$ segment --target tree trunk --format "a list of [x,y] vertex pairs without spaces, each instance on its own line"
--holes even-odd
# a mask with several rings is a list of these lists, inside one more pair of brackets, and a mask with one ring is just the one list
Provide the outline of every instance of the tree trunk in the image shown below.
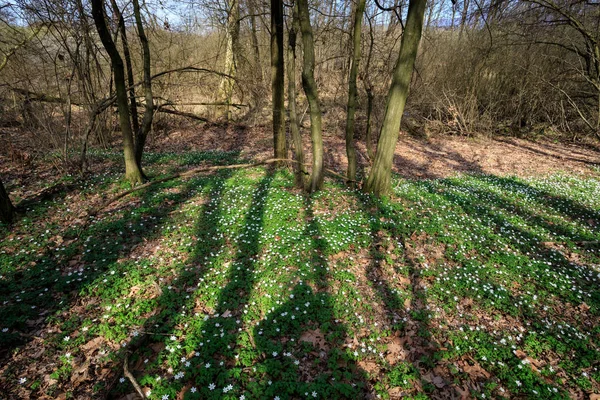
[[136,161],[132,129],[131,127],[124,68],[123,61],[108,30],[105,19],[104,12],[104,6],[102,0],[92,0],[92,13],[97,30],[104,47],[109,55],[113,69],[120,126],[122,132],[125,164],[125,171],[126,178],[134,185],[143,182],[143,175],[141,169]]
[[285,90],[284,81],[284,63],[283,42],[284,38],[283,25],[283,4],[282,0],[271,0],[271,71],[273,132],[274,142],[274,158],[286,158],[285,117],[285,103],[284,94]]
[[424,13],[426,6],[426,0],[410,0],[406,25],[402,38],[398,59],[394,69],[393,78],[388,94],[384,119],[378,143],[373,167],[364,187],[364,191],[380,195],[388,193],[391,188],[391,173],[394,151],[398,138],[402,115],[409,91],[413,68],[417,53],[422,30]]
[[297,164],[294,168],[296,173],[296,186],[304,190],[306,183],[305,175],[307,175],[306,171],[302,140],[299,129],[299,124],[297,116],[296,101],[296,48],[297,32],[299,31],[298,10],[297,2],[293,7],[291,26],[289,31],[288,38],[288,105],[290,132],[294,147],[294,153]]
[[429,10],[428,15],[426,19],[424,31],[428,32],[433,18],[435,2],[431,0],[428,7]]
[[372,114],[374,98],[374,88],[371,79],[370,71],[375,39],[374,36],[373,27],[370,19],[368,19],[369,25],[369,49],[366,62],[363,82],[367,97],[367,115],[366,126],[365,143],[369,160],[373,160],[374,157],[372,131]]
[[372,127],[372,115],[374,96],[373,92],[372,87],[366,85],[367,99],[367,113],[366,126],[365,143],[369,160],[372,160],[374,156],[373,146]]
[[467,24],[469,8],[469,0],[464,0],[462,5],[463,7],[461,11],[461,17],[459,35],[459,41],[462,36],[466,25]]
[[226,32],[226,45],[225,68],[224,73],[228,75],[221,80],[219,91],[221,99],[227,104],[220,115],[225,117],[228,122],[231,118],[231,108],[229,105],[232,101],[234,83],[234,79],[236,75],[237,67],[237,52],[240,26],[239,17],[239,0],[228,0],[228,16]]
[[346,150],[348,161],[347,175],[350,185],[353,186],[356,179],[356,172],[357,166],[356,151],[354,141],[355,121],[355,117],[357,93],[357,80],[358,68],[361,56],[361,42],[362,22],[366,0],[358,0],[354,17],[354,24],[352,42],[353,40],[353,51],[350,70],[348,89],[347,120],[346,118]]
[[68,145],[71,134],[72,110],[72,101],[71,97],[72,87],[72,82],[74,75],[75,71],[73,70],[67,81],[66,103],[65,106],[65,134],[63,146],[64,159],[65,165],[68,160]]
[[308,190],[310,193],[321,189],[323,184],[323,145],[321,127],[321,113],[318,96],[317,86],[314,78],[315,58],[313,36],[309,13],[308,0],[298,0],[298,12],[302,36],[304,57],[303,59],[302,83],[309,104],[311,125],[311,138],[313,155],[312,170]]
[[130,108],[130,114],[134,135],[139,131],[139,124],[135,88],[135,83],[128,41],[124,19],[119,8],[115,0],[111,0],[111,4],[117,20],[118,30],[120,33],[122,41],[123,53],[127,75],[127,78]]
[[253,51],[254,65],[256,77],[261,84],[264,84],[264,79],[262,67],[260,59],[260,51],[257,33],[256,26],[256,12],[254,2],[253,0],[249,0],[248,3],[248,10],[250,14],[251,35],[252,47]]
[[12,223],[14,215],[14,208],[6,190],[5,189],[3,184],[0,179],[0,221],[6,224]]
[[138,0],[133,0],[134,14],[139,38],[142,46],[143,58],[143,70],[144,72],[143,85],[145,97],[145,109],[141,128],[136,132],[135,151],[136,161],[141,169],[143,152],[147,137],[151,129],[152,125],[154,109],[152,87],[151,62],[149,44],[145,32],[141,16],[140,6]]

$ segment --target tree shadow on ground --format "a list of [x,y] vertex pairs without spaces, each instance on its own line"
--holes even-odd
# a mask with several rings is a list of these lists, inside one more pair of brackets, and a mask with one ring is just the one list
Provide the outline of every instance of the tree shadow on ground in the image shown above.
[[[582,153],[570,148],[568,150],[563,147],[562,148],[558,148],[549,144],[544,144],[551,150],[558,154],[555,154],[542,150],[531,145],[524,141],[514,142],[516,141],[506,138],[496,138],[493,140],[518,148],[523,149],[529,152],[563,161],[571,161],[589,165],[600,165],[600,160],[591,161],[589,159],[577,157],[573,157],[573,154],[576,154],[589,157],[589,154]],[[599,150],[593,147],[594,151],[598,151]]]
[[264,389],[265,394],[284,398],[321,398],[334,399],[366,396],[367,376],[351,354],[350,333],[333,296],[337,295],[334,288],[328,257],[330,246],[315,215],[312,197],[304,197],[304,221],[303,236],[309,239],[308,253],[298,264],[308,265],[308,271],[302,274],[302,279],[296,281],[287,299],[265,316],[261,323],[254,328],[257,350],[265,355],[263,364],[265,379],[259,383]]
[[[582,302],[580,294],[571,290],[571,284],[586,284],[586,264],[575,262],[553,248],[549,250],[539,229],[558,237],[587,240],[597,237],[540,214],[534,217],[515,200],[498,194],[493,188],[529,195],[542,206],[565,214],[581,225],[593,209],[523,183],[483,176],[470,177],[472,184],[452,179],[413,184],[426,198],[379,201],[351,191],[367,221],[368,249],[352,248],[368,254],[364,274],[373,296],[365,299],[372,307],[382,307],[386,327],[390,329],[386,352],[378,362],[355,355],[357,340],[346,318],[349,304],[340,300],[339,286],[343,281],[331,259],[338,256],[321,210],[315,210],[314,197],[299,200],[299,205],[288,195],[282,205],[273,202],[282,190],[275,174],[252,170],[248,176],[226,171],[190,181],[181,189],[178,184],[150,189],[109,220],[95,222],[85,234],[97,239],[89,253],[77,242],[65,244],[65,252],[43,254],[48,263],[34,275],[10,275],[7,285],[12,296],[19,293],[21,281],[40,278],[45,270],[68,267],[72,278],[59,271],[52,274],[61,280],[37,287],[26,299],[22,312],[37,313],[26,309],[46,286],[58,297],[50,308],[55,316],[72,317],[61,325],[44,319],[39,322],[41,329],[59,327],[51,336],[57,348],[69,349],[60,345],[72,327],[96,322],[107,307],[115,308],[108,317],[109,329],[88,335],[77,329],[70,342],[84,349],[99,338],[101,344],[75,355],[76,376],[89,375],[83,380],[103,381],[97,389],[102,396],[116,397],[133,391],[127,383],[116,384],[125,354],[130,353],[129,366],[143,388],[158,387],[169,397],[214,398],[248,396],[312,397],[314,392],[320,398],[361,398],[385,389],[391,397],[425,391],[438,396],[465,392],[453,379],[465,380],[440,366],[439,354],[443,346],[428,305],[433,298],[457,307],[469,317],[484,319],[462,300],[471,299],[490,313],[507,313],[502,317],[536,329],[543,337],[545,347],[555,349],[557,342],[570,340],[557,327],[545,328],[544,314],[525,305],[524,291],[542,292],[566,272],[574,277],[558,294],[557,302],[576,304]],[[485,233],[486,241],[478,242],[478,254],[454,244],[450,217],[438,218],[435,213],[449,208],[470,219],[462,219],[469,246]],[[471,352],[461,344],[462,350],[451,350],[466,369],[482,365],[506,381],[505,369],[485,363],[485,353]],[[526,278],[522,287],[506,293],[491,271],[497,263]],[[464,293],[429,292],[436,276],[431,273],[446,274],[464,286]],[[596,355],[580,341],[568,342],[577,358],[593,365]],[[515,370],[522,361],[508,348],[501,348],[502,361]],[[140,257],[142,248],[154,248],[157,243],[163,247],[152,264]],[[73,381],[63,384],[77,397],[91,397],[90,387],[79,390]],[[596,311],[600,306],[600,292],[590,289],[588,302]],[[147,226],[138,238],[122,237],[141,223]],[[484,375],[474,379],[476,390],[488,382]],[[209,197],[191,201],[198,187]],[[277,242],[297,251],[290,259]],[[81,264],[93,265],[78,282]],[[8,393],[20,393],[13,384],[1,388]],[[112,360],[101,360],[104,349],[111,351]],[[15,299],[10,299],[13,312],[20,312]],[[459,344],[460,336],[442,337]],[[114,367],[102,376],[102,365]],[[96,302],[80,303],[89,295]],[[411,215],[416,209],[430,214]],[[564,321],[572,323],[565,308]],[[537,388],[548,389],[533,378]],[[483,275],[480,263],[489,269]],[[563,210],[565,204],[574,210]]]
[[[547,234],[557,239],[555,244],[597,239],[598,233],[584,233],[547,219],[544,215],[530,215],[536,210],[524,210],[518,204],[492,190],[446,179],[436,184],[422,183],[423,189],[443,202],[435,207],[443,205],[471,217],[472,226],[465,219],[468,247],[453,245],[444,232],[432,233],[446,243],[446,258],[454,264],[440,270],[437,279],[443,279],[456,288],[456,293],[437,292],[436,297],[443,303],[454,306],[468,318],[483,321],[491,325],[517,327],[526,333],[524,346],[529,356],[544,358],[544,352],[570,352],[569,358],[576,359],[583,365],[591,365],[595,356],[594,336],[586,333],[593,330],[594,315],[600,307],[600,292],[589,284],[595,273],[584,260],[575,260],[565,254],[571,253],[548,241]],[[497,343],[498,339],[472,330],[468,335],[488,343],[490,348],[477,350],[472,353],[477,362],[506,381],[512,374],[522,381],[532,382],[533,389],[550,397],[561,396],[529,369],[523,369],[525,353],[515,353]],[[458,350],[453,351],[463,357],[472,348],[468,340],[461,340],[462,330],[450,338]],[[503,186],[504,192],[521,193],[537,193],[536,189],[521,182],[512,182],[507,186]],[[537,298],[554,298],[552,310],[538,305]],[[492,350],[502,362],[496,364],[489,364],[485,351]],[[487,177],[472,177],[476,181],[507,183],[502,178]],[[572,363],[558,364],[570,374],[578,374]],[[591,211],[581,207],[575,209],[567,218]],[[513,393],[521,392],[521,388],[509,379],[508,384]],[[543,195],[538,201],[539,207],[553,208],[552,202],[545,204]],[[580,388],[570,387],[571,394],[583,395]],[[495,314],[496,322],[481,313]],[[503,266],[503,275],[498,275],[497,264]],[[484,383],[484,375],[477,380]]]
[[[581,320],[574,316],[574,311],[586,315],[588,305],[594,310],[600,309],[600,292],[589,286],[595,272],[582,260],[574,260],[549,245],[540,230],[567,242],[598,240],[598,232],[582,231],[550,218],[545,214],[531,215],[532,210],[494,190],[495,185],[507,193],[527,195],[535,200],[540,209],[550,210],[592,230],[586,219],[596,216],[598,212],[566,198],[530,186],[519,180],[486,176],[473,176],[471,181],[488,183],[488,189],[476,184],[465,184],[457,179],[415,183],[428,197],[377,200],[359,193],[354,193],[369,221],[371,244],[369,248],[371,261],[365,273],[377,295],[373,298],[385,307],[393,333],[397,338],[390,341],[386,358],[390,387],[395,376],[406,377],[388,392],[391,396],[407,394],[412,390],[424,391],[434,396],[448,396],[452,390],[458,396],[463,396],[473,390],[479,394],[489,382],[490,375],[483,367],[505,381],[516,368],[518,378],[532,382],[533,390],[548,392],[547,397],[561,396],[530,370],[522,369],[524,352],[513,354],[512,350],[498,345],[499,339],[476,330],[468,335],[474,340],[492,348],[502,362],[493,365],[487,361],[485,349],[472,351],[462,327],[442,318],[430,319],[435,314],[428,304],[431,296],[439,304],[447,303],[450,310],[455,306],[461,317],[501,327],[508,321],[532,332],[527,338],[525,349],[531,357],[541,357],[540,351],[567,351],[584,365],[594,363],[593,336],[585,333],[593,329],[594,317]],[[468,232],[466,249],[454,241],[451,224],[455,222],[430,213],[442,209],[447,213],[455,212]],[[564,316],[556,320],[548,320],[549,313],[529,298],[548,296],[547,289],[559,282],[562,289],[553,291],[558,314]],[[456,375],[440,357],[447,350],[448,342],[465,348],[449,352],[459,357],[458,365],[471,375],[472,383],[464,384],[464,376]],[[499,265],[525,279],[518,289],[499,284],[494,265]],[[458,288],[453,294],[429,290],[436,279],[452,279],[446,286]],[[517,393],[522,389],[509,380],[509,389]],[[495,322],[481,313],[502,316]],[[581,389],[571,388],[571,393],[582,395]],[[569,362],[564,364],[570,374],[580,373],[569,369]],[[572,289],[573,284],[583,288],[583,292]],[[438,308],[437,313],[443,317],[446,313]],[[574,306],[586,302],[579,309]],[[477,243],[484,236],[486,241]]]
[[[515,177],[501,177],[491,176],[487,178],[483,176],[478,179],[496,186],[501,189],[511,192],[517,192],[535,200],[538,205],[548,207],[557,213],[581,224],[595,226],[600,225],[600,210],[590,208],[580,203],[565,196],[556,194],[549,191],[534,187]],[[529,213],[520,209],[519,204],[512,202],[512,208],[520,215],[524,217]],[[540,218],[536,216],[532,218]],[[548,220],[545,225],[548,225]]]
[[[302,229],[298,240],[311,242],[307,252],[290,264],[276,257],[268,240],[285,242],[284,230],[269,222],[277,208],[272,204],[267,216],[266,206],[277,194],[272,192],[273,174],[268,173],[253,185],[249,205],[244,202],[244,188],[224,190],[223,185],[236,185],[233,180],[216,186],[196,226],[198,241],[184,269],[179,268],[177,277],[156,301],[158,312],[145,323],[139,343],[132,348],[141,350],[131,358],[134,371],[142,372],[139,384],[145,384],[155,368],[159,372],[167,361],[172,373],[166,378],[174,380],[169,391],[158,395],[221,398],[225,394],[290,398],[316,393],[327,398],[348,398],[361,390],[360,372],[343,350],[346,328],[335,319],[327,278],[326,242],[313,215],[310,200],[305,203],[306,215],[294,215],[300,210],[282,211],[291,222],[299,218],[303,219],[294,228]],[[278,291],[284,290],[282,281],[278,281],[280,275],[293,279],[295,287],[289,289],[289,295],[274,300],[264,285],[278,285]],[[237,210],[228,210],[220,206],[225,195],[229,202],[240,200]],[[224,217],[233,213],[244,221],[232,227]],[[277,304],[258,315],[255,305]],[[193,326],[184,326],[184,321],[191,312],[196,316]],[[300,276],[286,275],[295,269]],[[164,348],[165,336],[171,336]]]
[[[453,151],[443,147],[437,143],[426,141],[419,141],[418,149],[413,142],[406,143],[406,145],[423,154],[425,161],[419,163],[399,154],[394,155],[394,168],[400,176],[407,178],[415,178],[419,179],[426,178],[442,178],[448,175],[448,172],[478,174],[484,171],[478,162],[469,160],[457,151]],[[433,169],[431,160],[438,160],[444,167],[440,169],[443,173]]]
[[[429,193],[440,197],[453,206],[458,207],[464,212],[470,215],[477,215],[481,226],[506,245],[530,259],[550,260],[552,270],[569,274],[574,284],[588,286],[589,276],[594,271],[577,260],[576,255],[569,250],[569,245],[573,250],[586,251],[584,243],[597,241],[599,230],[586,222],[588,218],[598,217],[598,212],[576,203],[562,196],[556,196],[515,179],[479,176],[472,179],[501,187],[506,192],[523,193],[534,198],[540,209],[524,209],[518,202],[491,190],[483,189],[476,185],[464,185],[451,180],[442,181],[443,186],[449,190],[436,190],[430,185],[425,188]],[[542,207],[551,209],[570,219],[577,221],[579,225],[571,225],[551,219],[545,214],[539,212]],[[491,243],[480,250],[483,256],[492,257],[499,257],[495,252],[497,245]],[[584,301],[569,289],[562,300],[564,303]],[[600,293],[597,292],[586,300],[600,308]],[[548,236],[555,238],[556,242],[548,240]],[[510,258],[510,253],[503,256]],[[582,224],[586,229],[581,229]]]
[[[225,349],[236,329],[231,313],[218,312],[217,307],[223,304],[202,301],[203,297],[215,295],[223,290],[217,286],[224,283],[227,288],[227,281],[238,282],[230,262],[229,274],[225,282],[216,275],[214,267],[231,255],[228,246],[230,238],[222,234],[223,218],[227,211],[223,203],[233,171],[227,170],[211,175],[207,180],[208,198],[197,205],[200,216],[190,224],[190,230],[193,235],[193,243],[182,250],[189,255],[186,259],[171,260],[169,278],[160,278],[157,289],[145,306],[150,310],[148,317],[141,322],[141,326],[126,349],[122,350],[120,358],[124,357],[125,352],[131,353],[130,363],[132,372],[139,379],[142,386],[157,382],[149,378],[155,371],[159,372],[163,363],[168,365],[171,373],[165,378],[193,383],[185,387],[176,384],[168,395],[177,396],[179,391],[186,392],[194,383],[207,390],[208,384],[226,380],[225,358],[213,358]],[[110,397],[127,393],[130,387],[117,387]],[[193,326],[188,326],[186,319],[192,312],[196,318]],[[239,282],[244,287],[246,282]]]
[[[273,177],[271,173],[266,174],[250,194],[250,204],[243,203],[243,193],[237,197],[233,171],[229,170],[214,174],[210,187],[209,198],[199,206],[200,215],[193,223],[194,244],[183,251],[189,253],[187,259],[172,262],[172,279],[160,281],[159,290],[148,306],[152,311],[128,346],[120,353],[133,352],[131,358],[132,372],[139,378],[141,386],[158,383],[151,378],[153,372],[161,373],[166,362],[171,372],[166,378],[174,381],[173,386],[161,395],[182,396],[193,386],[198,388],[197,394],[206,397],[219,397],[226,383],[241,375],[241,368],[232,368],[235,364],[236,341],[250,328],[243,325],[244,309],[253,290],[256,264],[262,250],[260,241],[268,192]],[[245,210],[244,223],[235,227],[228,225],[227,217]],[[226,199],[233,201],[240,209],[226,209]],[[120,387],[112,394],[127,393],[128,387]],[[188,326],[187,317],[193,313],[195,320],[192,326]],[[209,385],[218,385],[218,392],[209,389]],[[236,237],[236,228],[241,228],[242,234]],[[226,267],[226,272],[219,269],[222,264]]]
[[[206,180],[199,177],[178,188],[169,183],[152,186],[140,192],[134,200],[126,200],[125,206],[107,211],[92,219],[90,224],[82,231],[77,225],[68,227],[53,227],[52,237],[47,237],[35,256],[35,262],[31,262],[32,253],[24,252],[5,252],[5,264],[8,268],[0,281],[2,307],[0,311],[0,324],[5,330],[2,335],[2,358],[7,361],[13,351],[20,350],[12,355],[12,362],[3,367],[3,378],[8,378],[31,366],[22,362],[33,357],[40,363],[44,357],[53,355],[37,352],[44,349],[42,340],[61,347],[62,330],[72,331],[74,327],[91,323],[90,319],[100,317],[102,298],[98,291],[111,296],[131,296],[129,285],[131,281],[151,274],[151,268],[140,259],[139,251],[158,238],[166,223],[173,217],[180,205],[196,194],[197,185]],[[71,345],[67,339],[83,344],[90,336],[77,328],[77,337],[64,337],[64,345]],[[8,380],[2,379],[1,386],[6,393],[21,390]],[[85,370],[86,377],[100,372],[98,365],[95,372]],[[64,389],[76,390],[76,386],[67,384]],[[117,324],[112,335],[120,336]],[[107,374],[103,371],[102,378],[107,379]]]
[[423,265],[436,264],[436,247],[431,243],[424,243],[420,234],[414,231],[410,233],[410,228],[392,219],[396,211],[386,203],[361,193],[353,192],[359,205],[369,221],[370,243],[368,250],[370,261],[364,273],[376,295],[372,298],[384,307],[387,318],[387,327],[391,332],[384,364],[388,380],[388,394],[393,398],[408,396],[415,392],[433,394],[442,388],[446,396],[461,395],[453,389],[455,385],[441,377],[442,373],[436,366],[439,349],[443,346],[432,337],[427,291],[428,282],[423,274]]

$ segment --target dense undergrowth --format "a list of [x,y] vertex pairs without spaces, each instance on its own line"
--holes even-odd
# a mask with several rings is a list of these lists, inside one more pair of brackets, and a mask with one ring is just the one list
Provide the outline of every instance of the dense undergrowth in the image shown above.
[[[11,231],[0,227],[0,398],[44,397],[55,398],[123,397],[135,391],[123,374],[124,359],[148,397],[160,399],[395,398],[406,395],[415,398],[515,398],[584,398],[600,391],[600,243],[600,179],[562,174],[534,180],[473,174],[438,180],[413,181],[395,178],[393,195],[381,201],[331,182],[324,191],[307,198],[293,188],[290,172],[258,169],[225,170],[211,175],[156,185],[123,199],[86,224],[85,212],[104,192],[107,196],[125,189],[117,169],[76,181],[52,199],[32,206]],[[147,154],[148,173],[154,178],[191,165],[240,162],[236,153]],[[113,155],[100,153],[93,156],[109,160]]]

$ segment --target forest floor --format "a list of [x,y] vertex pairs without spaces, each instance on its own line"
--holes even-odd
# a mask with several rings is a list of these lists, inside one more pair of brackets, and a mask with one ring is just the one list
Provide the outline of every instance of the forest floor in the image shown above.
[[[84,179],[71,175],[57,178],[49,160],[35,159],[36,167],[3,161],[0,172],[13,198],[27,209],[10,230],[0,227],[0,398],[101,398],[134,399],[137,395],[124,366],[150,399],[260,399],[411,398],[419,399],[516,398],[600,398],[600,185],[599,152],[591,148],[509,139],[436,138],[425,141],[403,137],[398,146],[392,196],[379,200],[347,188],[335,178],[327,179],[325,191],[307,197],[294,188],[290,171],[272,171],[263,167],[229,170],[154,185],[122,198],[90,219],[87,211],[128,187],[122,180],[120,151],[93,151],[90,156],[91,173]],[[153,179],[197,166],[234,164],[271,157],[268,129],[212,127],[192,132],[184,130],[154,139],[145,158],[146,172]],[[344,173],[343,140],[325,135],[328,167]]]
[[[545,141],[535,142],[511,137],[489,138],[485,137],[471,138],[455,136],[440,136],[422,140],[402,133],[396,148],[396,155],[394,161],[394,171],[404,178],[439,178],[452,176],[458,173],[481,173],[498,175],[539,176],[553,172],[568,171],[580,174],[587,174],[592,167],[600,165],[600,145],[582,145]],[[235,125],[225,127],[216,125],[199,131],[187,129],[175,130],[166,135],[159,136],[150,146],[154,151],[211,151],[217,149],[224,151],[237,151],[243,157],[258,159],[267,159],[273,155],[271,131],[269,126],[251,128]],[[346,170],[347,162],[344,137],[339,134],[332,134],[324,131],[324,143],[326,163],[329,167],[342,173]],[[365,166],[369,164],[366,148],[363,141],[359,141],[357,148],[359,164]],[[306,159],[310,161],[310,138],[304,134]]]

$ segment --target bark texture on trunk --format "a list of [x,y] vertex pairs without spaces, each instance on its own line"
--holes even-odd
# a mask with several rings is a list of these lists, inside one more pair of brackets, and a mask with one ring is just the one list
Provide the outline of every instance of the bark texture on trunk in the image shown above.
[[365,184],[364,191],[378,195],[387,194],[391,188],[391,175],[392,165],[395,148],[398,138],[403,111],[409,91],[413,68],[417,53],[422,31],[424,14],[426,6],[426,0],[410,0],[406,25],[402,38],[398,58],[394,69],[392,82],[388,94],[385,113],[372,170]]
[[308,0],[298,0],[298,12],[302,37],[304,58],[303,59],[302,82],[309,106],[310,111],[311,129],[311,138],[313,154],[312,171],[308,188],[308,192],[313,192],[321,189],[323,184],[323,149],[322,130],[321,111],[319,103],[317,87],[314,75],[315,61],[314,42],[312,28],[310,22],[310,17],[308,4]]
[[118,32],[120,33],[122,41],[123,55],[125,62],[127,77],[128,88],[130,107],[130,114],[132,126],[134,134],[138,132],[139,128],[139,124],[137,106],[135,91],[135,82],[128,41],[125,23],[121,12],[115,0],[111,0],[111,4],[117,20],[118,28]]
[[299,29],[297,2],[293,7],[291,24],[288,36],[288,67],[287,71],[288,81],[288,105],[290,134],[293,142],[295,159],[298,164],[294,166],[296,186],[305,190],[307,173],[306,170],[302,139],[300,134],[296,103],[296,47],[297,33]]
[[228,75],[221,80],[219,91],[221,99],[227,104],[223,109],[220,116],[225,118],[229,121],[231,118],[231,107],[228,105],[232,103],[233,90],[235,82],[234,80],[237,70],[237,53],[240,27],[239,12],[239,0],[228,0],[228,17],[226,33],[226,49],[224,73]]
[[145,98],[145,108],[141,126],[136,133],[135,149],[136,161],[141,168],[144,148],[147,137],[151,129],[154,113],[153,94],[152,90],[151,59],[149,45],[142,21],[140,8],[138,0],[133,0],[134,14],[139,38],[142,46],[143,60],[143,86]]
[[264,84],[264,78],[260,55],[260,50],[257,32],[256,25],[256,10],[255,5],[253,0],[249,0],[248,3],[248,11],[250,15],[251,38],[252,44],[254,63],[255,73],[256,79],[258,79],[261,84]]
[[373,27],[370,19],[368,19],[369,25],[369,44],[363,82],[367,97],[367,116],[366,127],[365,142],[367,151],[367,155],[370,161],[373,160],[374,156],[372,132],[372,114],[374,99],[374,86],[371,79],[370,71],[375,39],[374,36]]
[[271,0],[271,71],[273,134],[274,140],[274,158],[287,158],[285,130],[285,106],[284,57],[284,45],[283,4],[282,0]]
[[354,141],[355,131],[355,115],[357,99],[357,80],[358,68],[361,57],[361,44],[362,22],[366,0],[359,0],[355,10],[352,42],[353,44],[353,51],[350,66],[350,71],[348,87],[348,96],[346,126],[346,150],[348,161],[347,175],[350,185],[354,186],[354,182],[356,178],[357,161]]
[[125,164],[125,171],[126,178],[134,185],[143,182],[143,175],[141,169],[136,161],[132,130],[130,120],[127,88],[125,82],[125,73],[123,61],[118,51],[107,27],[105,19],[103,0],[92,0],[92,13],[99,36],[103,45],[110,57],[113,71],[114,77],[120,126],[122,132]]

